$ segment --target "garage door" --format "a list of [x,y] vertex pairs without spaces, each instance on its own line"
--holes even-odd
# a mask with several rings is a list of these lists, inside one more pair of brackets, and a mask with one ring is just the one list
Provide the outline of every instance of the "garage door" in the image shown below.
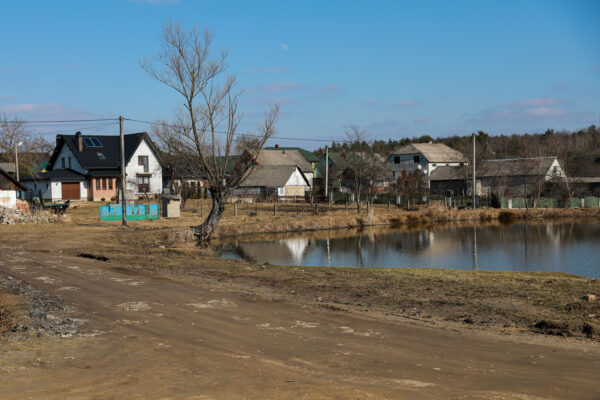
[[61,183],[62,189],[62,199],[65,200],[79,200],[80,198],[80,184],[79,182],[73,183],[69,183],[63,182]]

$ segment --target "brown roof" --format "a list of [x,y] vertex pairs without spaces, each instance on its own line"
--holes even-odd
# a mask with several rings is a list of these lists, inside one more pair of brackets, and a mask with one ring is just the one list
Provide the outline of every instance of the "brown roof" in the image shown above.
[[302,172],[313,172],[311,164],[296,150],[286,150],[284,149],[270,150],[262,149],[256,158],[256,163],[259,165],[277,165],[298,166]]
[[423,155],[428,161],[433,163],[438,162],[466,162],[466,159],[462,153],[444,144],[438,143],[414,143],[395,149],[391,154],[414,154],[419,153]]
[[[12,185],[18,189],[13,189],[16,190],[20,190],[25,191],[28,189],[15,179],[7,172],[4,169],[0,168],[0,181],[5,179],[8,182],[12,183]],[[4,190],[6,189],[0,188],[0,190]]]
[[[277,188],[285,186],[291,176],[298,167],[295,165],[257,165],[252,168],[248,175],[240,186],[241,187],[272,187]],[[310,185],[302,173],[302,175],[306,182],[306,186]]]

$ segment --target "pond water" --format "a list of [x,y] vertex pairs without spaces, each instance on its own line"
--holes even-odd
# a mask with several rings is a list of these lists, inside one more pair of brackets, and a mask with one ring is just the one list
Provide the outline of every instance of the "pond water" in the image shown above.
[[493,224],[487,225],[444,225],[433,228],[421,229],[393,228],[373,228],[361,230],[335,230],[278,235],[265,235],[222,242],[219,246],[223,257],[245,259],[258,263],[295,266],[337,266],[435,268],[565,272],[587,277],[600,278],[600,220],[574,221],[522,223],[506,225]]

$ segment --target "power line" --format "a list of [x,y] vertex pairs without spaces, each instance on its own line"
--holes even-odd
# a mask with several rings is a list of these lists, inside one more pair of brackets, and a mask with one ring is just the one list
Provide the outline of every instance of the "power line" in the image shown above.
[[35,120],[31,121],[25,120],[19,120],[1,121],[2,123],[15,124],[43,124],[66,123],[78,123],[87,122],[110,121],[118,121],[118,118],[105,118],[103,119],[88,119],[66,120]]

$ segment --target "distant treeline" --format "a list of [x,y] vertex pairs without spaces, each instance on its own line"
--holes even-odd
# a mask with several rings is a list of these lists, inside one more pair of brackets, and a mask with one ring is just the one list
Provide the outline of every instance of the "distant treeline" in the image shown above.
[[[569,176],[600,176],[600,128],[592,125],[587,128],[576,131],[555,131],[549,128],[545,133],[501,135],[490,135],[483,131],[477,131],[476,136],[476,157],[481,158],[513,158],[551,156],[557,156]],[[388,141],[378,140],[371,142],[350,143],[346,142],[341,143],[333,142],[329,150],[343,153],[359,151],[373,151],[387,157],[395,148],[412,143],[443,143],[457,150],[470,157],[472,150],[472,135],[433,138],[428,135],[424,136],[397,140],[389,139]],[[319,156],[324,153],[324,148],[320,148],[314,152]]]

